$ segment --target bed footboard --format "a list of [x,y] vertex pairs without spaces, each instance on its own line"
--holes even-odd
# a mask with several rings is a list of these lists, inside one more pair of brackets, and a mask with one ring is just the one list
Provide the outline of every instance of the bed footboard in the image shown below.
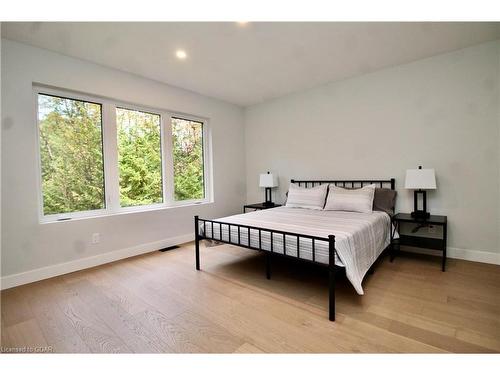
[[[271,262],[272,256],[282,256],[291,258],[328,267],[329,279],[329,321],[335,321],[335,276],[337,267],[335,264],[335,235],[330,235],[326,238],[313,236],[297,233],[287,232],[265,228],[236,224],[206,219],[201,219],[197,216],[194,217],[195,235],[195,254],[196,270],[200,270],[200,241],[205,240],[213,240],[255,250],[266,252],[266,278],[271,279]],[[317,258],[317,246],[318,242],[322,242],[328,245],[328,262],[319,262]],[[310,250],[311,254],[310,259],[301,257],[301,248],[304,254],[304,248],[300,244],[305,242],[310,245]],[[279,238],[282,245],[280,253],[274,247],[274,238]],[[268,244],[264,239],[263,233],[268,235],[270,240]],[[228,235],[224,239],[223,230],[225,225]],[[256,237],[252,242],[251,235],[252,231]],[[233,236],[232,229],[236,229],[237,234]],[[217,224],[219,229],[215,231]],[[246,236],[246,242],[243,240]],[[309,246],[306,251],[309,252]]]

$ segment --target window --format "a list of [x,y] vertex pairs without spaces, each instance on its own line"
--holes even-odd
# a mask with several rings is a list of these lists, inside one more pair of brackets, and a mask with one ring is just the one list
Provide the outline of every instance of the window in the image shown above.
[[35,87],[39,136],[41,217],[41,222],[47,222],[133,211],[145,210],[208,202],[211,187],[209,183],[211,167],[209,163],[206,121],[190,116],[178,116],[170,112],[145,108],[94,97],[41,87]]
[[204,183],[203,137],[203,122],[195,121],[172,117],[172,124],[173,152],[174,178],[174,196],[176,201],[200,199],[205,198]]
[[105,205],[105,199],[103,164],[102,125],[101,105],[89,102],[48,95],[39,95],[38,106],[41,170],[41,175],[43,195],[43,211],[44,215],[103,209]]
[[161,128],[160,115],[121,108],[117,108],[116,112],[120,181],[120,202],[122,207],[160,203],[163,201],[162,182]]

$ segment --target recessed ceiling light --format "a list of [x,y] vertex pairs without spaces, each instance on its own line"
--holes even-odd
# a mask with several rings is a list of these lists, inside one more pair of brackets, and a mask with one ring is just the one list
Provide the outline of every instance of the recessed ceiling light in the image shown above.
[[238,24],[238,25],[243,27],[245,26],[250,22],[244,21],[240,21],[236,23]]
[[177,50],[176,52],[176,56],[177,58],[182,60],[187,58],[187,53],[183,50]]

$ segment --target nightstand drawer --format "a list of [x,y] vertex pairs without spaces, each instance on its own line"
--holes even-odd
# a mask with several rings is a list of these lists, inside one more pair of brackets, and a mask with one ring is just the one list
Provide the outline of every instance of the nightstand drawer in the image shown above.
[[443,251],[445,244],[443,239],[424,237],[419,236],[401,235],[400,233],[399,244],[401,245],[432,249]]

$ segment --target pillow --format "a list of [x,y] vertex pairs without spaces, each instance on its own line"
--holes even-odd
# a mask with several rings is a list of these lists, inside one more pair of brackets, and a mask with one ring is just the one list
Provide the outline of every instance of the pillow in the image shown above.
[[385,188],[375,188],[374,198],[373,203],[373,211],[382,211],[387,213],[390,215],[394,215],[394,210],[397,193],[396,191],[391,189]]
[[330,183],[329,188],[329,192],[324,210],[349,211],[367,213],[371,213],[373,208],[373,204],[375,189],[375,185],[368,185],[362,188],[356,189],[347,189],[338,187]]
[[295,184],[290,184],[288,195],[286,203],[286,207],[301,208],[313,209],[318,210],[322,210],[324,206],[328,187],[328,184],[325,184],[310,188],[301,187]]

